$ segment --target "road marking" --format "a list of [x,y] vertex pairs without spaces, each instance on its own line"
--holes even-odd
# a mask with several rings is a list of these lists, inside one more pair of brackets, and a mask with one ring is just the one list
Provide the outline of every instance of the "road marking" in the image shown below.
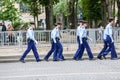
[[120,72],[101,72],[97,73],[70,73],[56,74],[44,74],[40,75],[42,74],[38,75],[28,75],[14,76],[1,76],[0,79],[4,79],[13,78],[27,78],[30,77],[28,78],[33,77],[48,77],[61,76],[72,76],[85,75],[103,75],[107,74],[108,75],[113,74],[111,75],[115,74],[119,75],[120,73]]

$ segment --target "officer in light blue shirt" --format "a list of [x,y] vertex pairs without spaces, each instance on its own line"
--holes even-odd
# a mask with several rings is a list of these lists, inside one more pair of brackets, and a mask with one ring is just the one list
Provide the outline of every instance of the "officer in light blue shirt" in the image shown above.
[[101,60],[102,60],[102,56],[106,59],[105,55],[106,56],[110,51],[111,53],[111,58],[112,60],[117,59],[117,55],[114,44],[113,36],[111,35],[113,35],[112,26],[114,22],[114,20],[115,19],[111,18],[109,19],[109,23],[106,27],[104,31],[104,47],[98,55],[97,58]]
[[53,61],[64,60],[64,57],[62,53],[63,51],[63,47],[60,41],[60,35],[61,37],[60,33],[61,23],[57,23],[57,26],[52,30],[51,35],[51,40],[52,38],[51,43],[51,49],[45,57],[46,58],[44,58],[47,62],[49,57],[52,53],[53,52],[54,52],[53,57]]
[[54,44],[53,38],[54,32],[57,27],[57,24],[55,24],[55,28],[51,31],[51,48],[47,54],[44,58],[45,61],[48,61],[48,59],[54,51],[55,47],[55,42]]
[[84,54],[84,49],[86,48],[89,58],[89,60],[93,60],[94,58],[93,54],[92,54],[91,50],[87,41],[89,38],[87,36],[87,32],[85,28],[86,26],[87,28],[87,21],[83,21],[83,25],[80,29],[80,33],[79,36],[81,47],[78,58],[80,60],[82,60],[83,52]]
[[27,49],[23,54],[20,59],[21,62],[25,63],[24,59],[26,56],[30,51],[32,49],[33,52],[37,62],[41,61],[40,60],[39,55],[36,48],[37,41],[35,40],[33,28],[35,28],[35,24],[33,23],[31,23],[31,25],[28,29],[26,34],[28,45]]
[[78,48],[73,58],[74,60],[78,60],[78,56],[80,52],[81,47],[80,44],[81,46],[80,41],[79,37],[80,39],[79,35],[82,33],[80,31],[83,24],[83,20],[81,20],[78,27],[77,26],[76,34],[77,38]]

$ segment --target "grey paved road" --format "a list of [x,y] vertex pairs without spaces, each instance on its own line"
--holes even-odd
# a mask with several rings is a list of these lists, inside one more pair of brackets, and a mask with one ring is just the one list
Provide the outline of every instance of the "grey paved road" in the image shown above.
[[14,63],[0,63],[0,80],[120,80],[120,60],[112,60],[106,59],[108,60],[97,60],[91,61],[87,60],[79,61],[70,60],[55,62],[51,61],[47,62],[43,61],[38,63],[36,62],[30,62],[22,63],[18,62]]

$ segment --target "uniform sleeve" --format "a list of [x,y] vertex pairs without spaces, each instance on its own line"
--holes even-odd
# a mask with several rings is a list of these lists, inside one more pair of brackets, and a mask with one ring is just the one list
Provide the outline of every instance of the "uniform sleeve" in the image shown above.
[[112,31],[112,28],[110,27],[109,26],[109,31],[108,32],[110,37],[113,43]]
[[55,44],[56,42],[56,34],[57,32],[55,28],[52,32],[52,38],[54,42]]
[[79,29],[79,39],[81,44],[82,44],[82,40],[83,30],[81,29]]
[[80,32],[79,28],[78,26],[76,31],[77,37],[79,34],[79,30]]

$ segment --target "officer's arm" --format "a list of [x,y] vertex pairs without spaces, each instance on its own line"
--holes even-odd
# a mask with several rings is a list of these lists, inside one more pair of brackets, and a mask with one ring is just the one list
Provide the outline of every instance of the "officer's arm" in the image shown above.
[[52,36],[53,36],[53,40],[55,44],[56,42],[56,35],[57,31],[55,30],[54,29]]
[[113,40],[114,42],[112,35],[112,30],[113,29],[109,28],[109,35],[113,43]]
[[92,38],[91,39],[88,35],[87,38],[92,42],[93,41]]
[[80,34],[80,28],[78,26],[77,30],[77,34]]
[[82,44],[82,40],[83,30],[79,29],[79,39],[81,44]]

